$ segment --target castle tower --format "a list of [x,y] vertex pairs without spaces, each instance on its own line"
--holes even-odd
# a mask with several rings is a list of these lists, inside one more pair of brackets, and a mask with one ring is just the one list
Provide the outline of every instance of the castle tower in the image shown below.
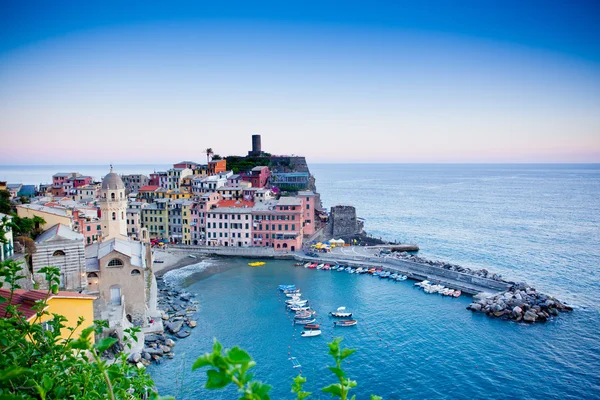
[[123,182],[119,175],[115,173],[111,165],[110,173],[105,176],[102,182],[100,204],[102,228],[102,236],[103,240],[115,238],[127,239],[127,228],[126,217],[127,199],[125,193],[125,187]]

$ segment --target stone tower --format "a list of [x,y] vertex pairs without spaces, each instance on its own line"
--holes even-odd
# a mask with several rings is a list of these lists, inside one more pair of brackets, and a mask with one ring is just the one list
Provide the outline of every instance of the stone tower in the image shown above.
[[105,176],[102,182],[100,204],[102,228],[102,239],[105,240],[113,238],[127,239],[127,230],[126,215],[127,201],[124,183],[118,174],[116,174],[111,165],[110,173]]

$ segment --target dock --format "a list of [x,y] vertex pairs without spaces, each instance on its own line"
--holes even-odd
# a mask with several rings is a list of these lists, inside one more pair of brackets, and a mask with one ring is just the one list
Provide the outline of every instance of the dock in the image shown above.
[[486,296],[501,292],[509,288],[511,283],[445,269],[431,265],[389,257],[379,257],[355,254],[323,253],[316,257],[309,257],[300,252],[286,252],[276,251],[271,248],[258,247],[252,248],[232,247],[190,246],[172,245],[167,250],[174,252],[180,252],[186,254],[208,255],[232,257],[286,259],[304,262],[314,262],[347,265],[354,267],[372,267],[381,268],[387,271],[401,273],[413,280],[428,280],[455,289],[460,289],[463,293]]

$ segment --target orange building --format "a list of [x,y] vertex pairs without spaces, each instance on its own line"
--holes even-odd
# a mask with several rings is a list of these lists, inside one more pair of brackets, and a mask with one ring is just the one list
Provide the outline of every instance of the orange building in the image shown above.
[[214,160],[209,162],[208,167],[208,175],[214,175],[221,172],[225,172],[226,170],[226,160],[224,159],[222,160]]

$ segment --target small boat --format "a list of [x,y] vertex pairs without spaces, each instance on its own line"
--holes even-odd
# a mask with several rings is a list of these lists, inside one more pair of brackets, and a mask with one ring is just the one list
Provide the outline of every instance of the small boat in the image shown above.
[[389,276],[391,277],[388,278],[395,280],[398,278],[398,275],[399,274],[395,273]]
[[400,275],[400,273],[396,279],[398,281],[403,281],[407,280],[408,277],[405,275]]
[[362,271],[364,271],[362,267],[360,267],[356,269],[356,273],[360,274],[364,272]]
[[330,270],[331,268],[330,264],[325,264],[323,268],[323,270]]
[[351,317],[352,315],[352,313],[344,310],[346,310],[346,307],[338,307],[337,311],[333,312],[331,312],[328,314],[334,317]]
[[257,267],[262,266],[266,264],[266,262],[251,262],[253,263],[248,263],[249,266],[253,267]]
[[317,265],[316,269],[319,270],[323,269],[324,265],[322,262],[321,264]]
[[305,325],[304,329],[308,330],[311,329],[320,329],[320,325],[318,324],[309,324]]
[[446,295],[447,296],[452,297],[455,290],[453,289],[449,289]]
[[292,363],[293,368],[300,368],[301,366],[301,365],[296,358],[297,357],[291,357],[287,360],[290,360]]
[[342,272],[346,269],[345,268],[344,266],[340,266],[337,270],[338,272]]
[[299,297],[297,298],[301,297],[301,292],[300,294],[299,290],[294,293],[285,293],[286,297],[294,298],[295,297]]
[[293,296],[301,294],[299,289],[285,289],[287,290],[283,290],[283,293],[287,295],[291,295]]
[[387,272],[384,272],[380,274],[380,278],[384,278],[386,279],[390,277],[391,273],[389,271],[385,271]]
[[308,306],[288,306],[288,308],[289,310],[297,312],[302,311],[309,311],[312,309]]
[[294,317],[294,319],[301,320],[310,318],[316,314],[316,311],[312,310],[308,310],[310,311],[298,312],[296,313]]
[[357,271],[353,268],[351,268],[348,272],[348,273],[353,274]]
[[318,336],[322,334],[321,330],[306,330],[301,332],[301,337],[309,337]]
[[279,290],[284,291],[291,290],[289,291],[296,290],[296,289],[295,285],[291,284],[287,285],[279,285],[278,288]]
[[295,320],[294,324],[299,324],[303,325],[315,323],[314,322],[317,320],[313,318],[314,319],[305,319]]
[[308,302],[308,300],[303,300],[297,299],[299,300],[290,300],[286,301],[286,303],[287,305],[292,307],[295,306],[305,306]]
[[357,320],[340,320],[342,321],[338,321],[334,322],[334,326],[343,326],[341,327],[353,326],[357,324]]
[[304,264],[304,268],[308,268],[312,263],[310,262],[308,262]]
[[196,256],[192,254],[191,254],[187,257],[195,259],[198,257]]
[[461,296],[462,292],[461,290],[455,290],[453,294],[452,293],[452,297],[456,298]]
[[367,273],[372,274],[374,274],[376,270],[375,268],[371,268],[369,269],[368,269]]
[[304,265],[301,263],[296,263],[295,262],[294,267],[299,267]]
[[307,268],[312,269],[318,268],[317,267],[318,264],[317,263],[314,263],[312,264]]

